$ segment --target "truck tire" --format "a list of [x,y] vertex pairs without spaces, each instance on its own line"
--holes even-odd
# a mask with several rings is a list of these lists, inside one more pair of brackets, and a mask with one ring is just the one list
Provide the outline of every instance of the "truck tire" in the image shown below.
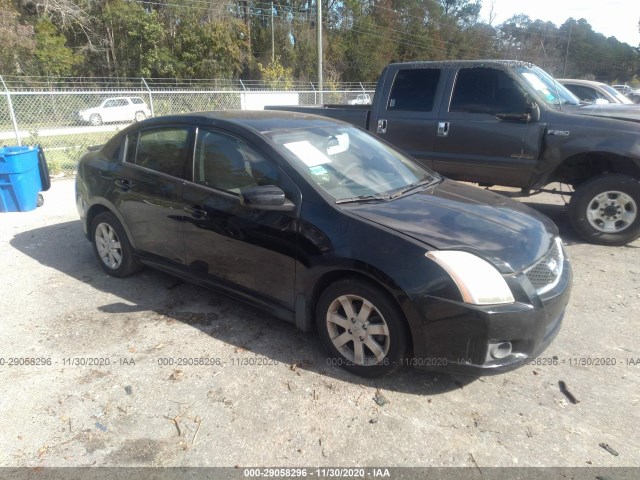
[[579,186],[571,199],[569,207],[570,220],[576,232],[584,239],[591,243],[605,245],[624,245],[640,237],[640,180],[626,175],[612,174],[605,174],[587,181]]

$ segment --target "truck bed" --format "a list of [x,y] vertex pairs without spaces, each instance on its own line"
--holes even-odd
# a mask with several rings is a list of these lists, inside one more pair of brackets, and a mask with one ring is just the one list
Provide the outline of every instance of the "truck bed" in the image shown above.
[[289,111],[301,113],[315,114],[344,121],[360,127],[364,129],[368,129],[369,118],[370,114],[370,105],[357,105],[327,104],[322,106],[312,106],[308,107],[300,106],[268,106],[264,108],[267,110],[274,110]]

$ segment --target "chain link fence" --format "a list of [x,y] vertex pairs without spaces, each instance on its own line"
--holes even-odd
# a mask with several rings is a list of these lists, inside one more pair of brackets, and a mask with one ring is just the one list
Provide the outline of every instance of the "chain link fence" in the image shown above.
[[74,175],[78,160],[90,145],[102,144],[127,125],[147,117],[199,111],[261,109],[266,105],[293,105],[342,104],[359,99],[358,95],[366,93],[373,97],[375,84],[352,83],[332,84],[330,90],[319,91],[314,83],[294,84],[284,89],[271,87],[258,82],[213,80],[119,79],[59,79],[32,77],[0,77],[0,145],[41,145],[44,149],[52,177]]

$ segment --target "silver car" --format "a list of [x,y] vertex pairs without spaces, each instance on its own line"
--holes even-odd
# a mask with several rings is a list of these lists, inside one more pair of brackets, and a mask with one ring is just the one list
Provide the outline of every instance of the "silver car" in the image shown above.
[[609,85],[599,82],[587,80],[569,79],[557,79],[562,84],[581,100],[589,103],[598,104],[629,104],[633,106],[634,102],[623,94]]

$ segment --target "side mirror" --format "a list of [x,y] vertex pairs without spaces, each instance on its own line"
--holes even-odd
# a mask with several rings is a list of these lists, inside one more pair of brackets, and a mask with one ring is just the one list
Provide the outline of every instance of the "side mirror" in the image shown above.
[[527,106],[528,112],[530,116],[530,122],[538,122],[540,119],[540,108],[538,104],[533,100],[532,99],[528,99]]
[[285,197],[285,193],[278,187],[273,185],[267,185],[265,186],[259,186],[240,191],[240,203],[250,208],[261,210],[278,211],[294,211],[295,205]]

